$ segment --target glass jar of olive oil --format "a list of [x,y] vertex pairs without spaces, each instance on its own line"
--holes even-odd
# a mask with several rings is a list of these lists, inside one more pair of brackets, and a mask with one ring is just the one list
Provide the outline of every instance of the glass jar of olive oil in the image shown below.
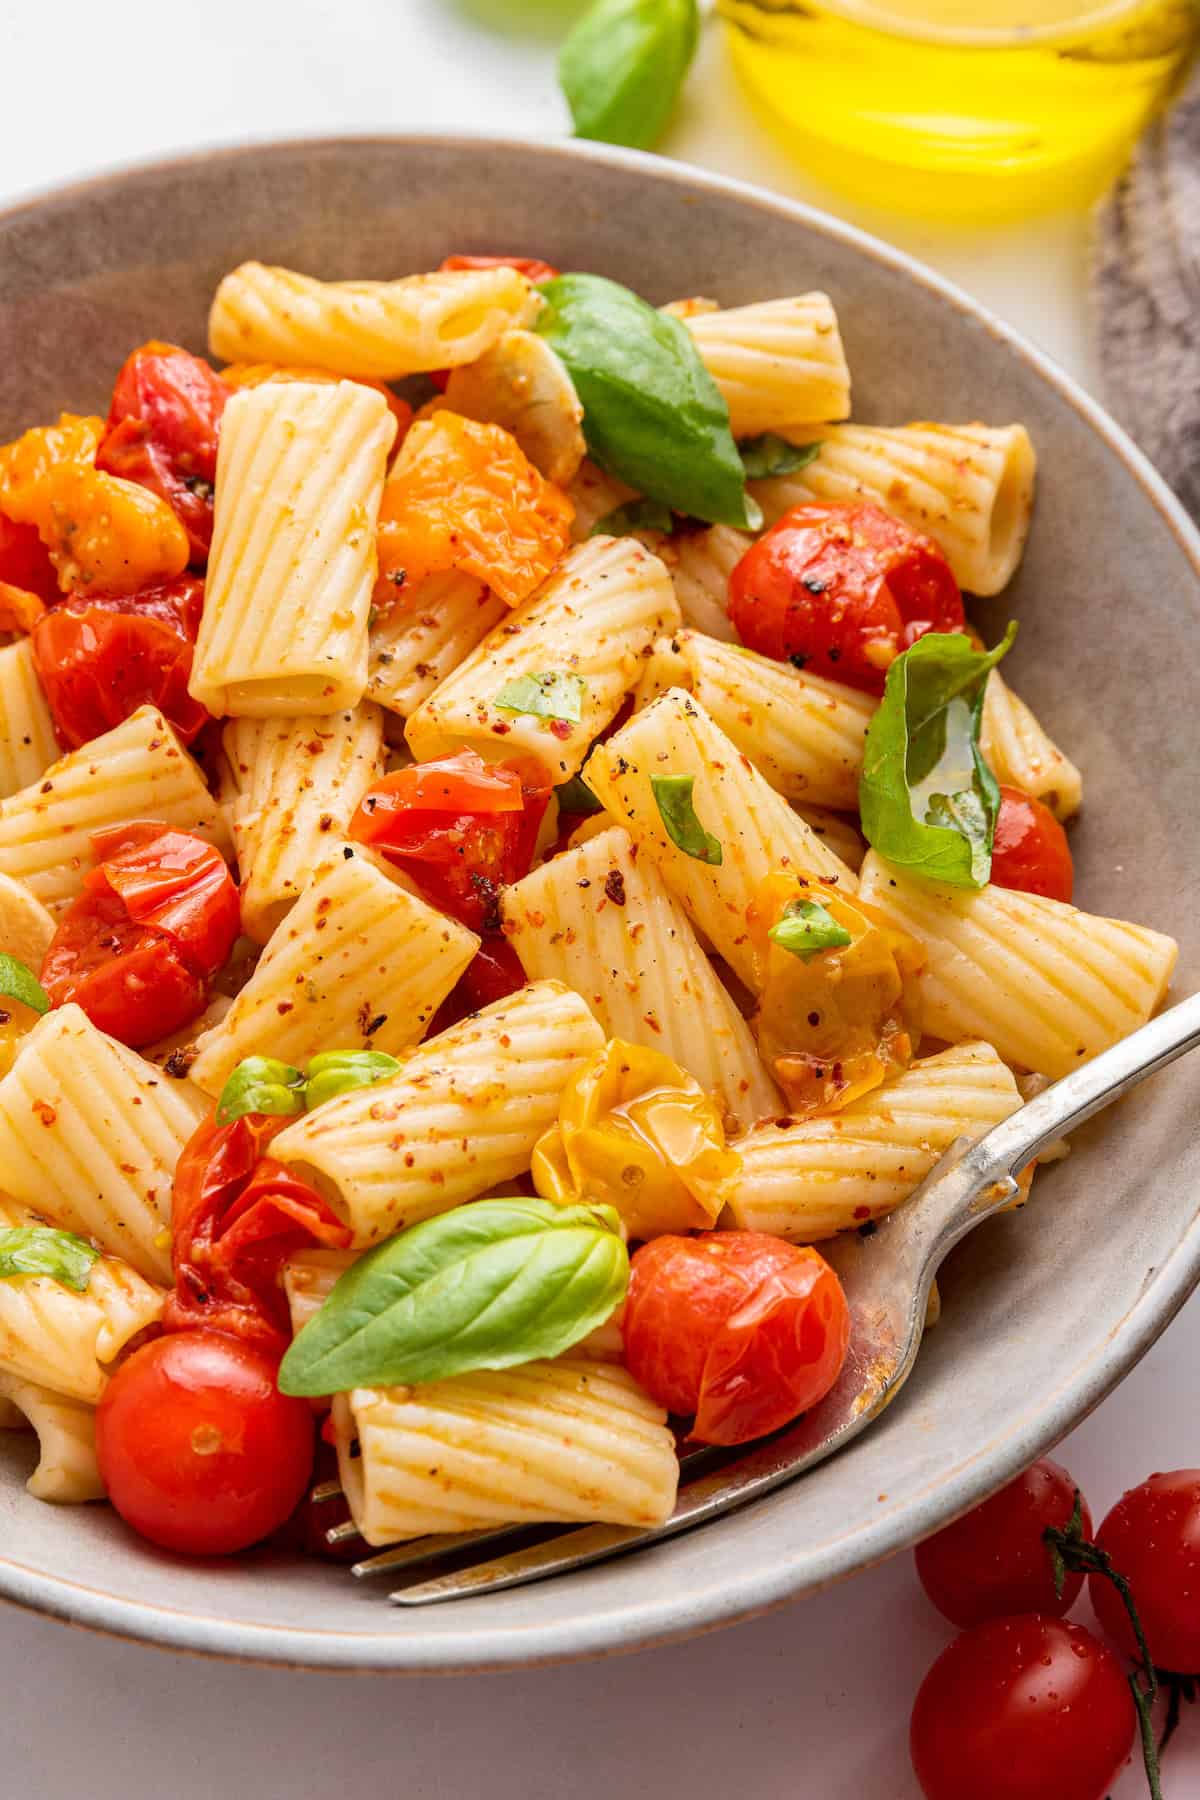
[[1098,190],[1115,173],[1140,127],[1169,90],[1196,41],[1200,12],[1192,0],[1115,0],[1089,6],[1086,0],[718,0],[736,67],[753,94],[784,125],[816,175],[861,198],[923,214],[988,219],[1077,201]]

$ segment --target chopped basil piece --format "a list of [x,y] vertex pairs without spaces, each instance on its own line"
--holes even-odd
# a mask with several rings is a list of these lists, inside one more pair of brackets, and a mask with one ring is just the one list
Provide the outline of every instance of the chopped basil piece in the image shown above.
[[0,998],[12,998],[42,1015],[49,1010],[51,1003],[49,997],[30,969],[17,959],[7,954],[0,953]]
[[825,907],[815,900],[798,898],[788,902],[781,917],[767,934],[771,940],[790,953],[806,960],[826,949],[845,947],[853,942],[851,934],[835,920]]
[[101,1253],[91,1244],[74,1234],[58,1229],[36,1226],[0,1230],[0,1278],[9,1279],[28,1275],[49,1277],[79,1294],[88,1289],[91,1270]]
[[220,1094],[216,1114],[217,1123],[223,1125],[251,1113],[287,1116],[303,1112],[305,1077],[301,1071],[277,1059],[254,1056],[241,1061],[228,1078]]
[[604,535],[622,536],[646,530],[672,534],[674,529],[674,515],[669,507],[659,501],[642,498],[630,501],[616,508],[598,520],[589,533],[589,537]]
[[557,798],[560,814],[589,816],[604,809],[601,803],[588,786],[581,775],[577,775],[553,789]]
[[304,1107],[309,1111],[344,1093],[388,1079],[400,1069],[401,1065],[397,1059],[385,1053],[372,1051],[336,1051],[318,1054],[309,1061],[304,1092]]
[[723,854],[721,843],[702,826],[695,812],[693,802],[694,776],[651,776],[651,786],[662,822],[671,841],[688,856],[711,865],[722,864]]
[[747,479],[767,479],[795,473],[807,467],[819,454],[822,448],[822,441],[796,445],[776,434],[766,433],[740,442],[738,446]]
[[583,701],[587,692],[586,684],[578,674],[557,670],[548,670],[518,677],[506,684],[495,697],[494,704],[503,710],[573,723],[581,719]]

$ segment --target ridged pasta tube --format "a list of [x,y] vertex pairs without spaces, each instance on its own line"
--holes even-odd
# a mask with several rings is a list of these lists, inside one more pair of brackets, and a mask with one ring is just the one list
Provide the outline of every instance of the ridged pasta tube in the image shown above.
[[16,958],[37,973],[55,930],[54,917],[23,883],[0,872],[0,950]]
[[354,1232],[354,1245],[362,1248],[422,1219],[445,1211],[527,1171],[536,1139],[556,1121],[562,1088],[603,1047],[603,1034],[583,1000],[557,982],[538,982],[460,1022],[413,1051],[392,1079],[332,1100],[289,1126],[272,1143],[272,1155],[315,1181]]
[[30,638],[0,648],[0,800],[37,781],[60,754],[51,712],[34,665]]
[[24,883],[37,899],[54,911],[77,896],[92,861],[91,835],[136,820],[154,820],[199,834],[225,850],[230,845],[227,825],[197,767],[159,711],[145,705],[113,729],[51,765],[40,779],[0,803],[0,871]]
[[0,1083],[0,1165],[6,1190],[16,1202],[37,1209],[52,1208],[55,1223],[126,1259],[147,1280],[171,1280],[170,1235],[172,1180],[180,1152],[207,1109],[203,1096],[188,1083],[174,1080],[96,1028],[78,1006],[71,1003],[49,1011],[25,1038],[13,1067]]
[[242,882],[241,909],[243,931],[261,945],[268,941],[317,869],[342,855],[342,842],[357,804],[382,768],[383,733],[380,709],[365,703],[349,711],[316,718],[306,716],[235,720],[226,726],[223,739],[225,753],[239,787],[233,815],[233,832]]
[[396,425],[382,394],[355,382],[322,384],[297,381],[264,385],[233,394],[223,413],[217,471],[213,538],[204,608],[188,691],[217,715],[256,716],[333,713],[358,704],[367,680],[367,624],[377,569],[375,535],[389,447]]
[[597,525],[606,515],[636,497],[635,491],[586,459],[566,490],[574,508],[571,530],[575,542],[583,542],[589,538]]
[[435,1011],[472,959],[480,941],[472,932],[407,891],[363,850],[338,844],[336,858],[316,876],[271,937],[255,969],[223,1020],[199,1039],[190,1079],[216,1097],[238,1062],[249,1055],[267,1055],[300,1067],[319,1051],[372,1049],[396,1056],[420,1040]]
[[1060,821],[1069,819],[1079,812],[1082,799],[1082,781],[1079,769],[1052,740],[1030,708],[1007,686],[998,671],[992,670],[986,686],[980,736],[982,753],[999,782],[1015,786],[1045,803]]
[[969,1042],[917,1062],[896,1080],[854,1101],[835,1114],[763,1123],[730,1146],[741,1157],[741,1170],[728,1180],[723,1225],[779,1235],[799,1244],[818,1241],[889,1212],[906,1199],[960,1134],[976,1140],[1022,1105],[1013,1074],[989,1044]]
[[[466,744],[493,758],[530,755],[542,762],[558,784],[577,772],[592,741],[613,718],[637,682],[645,656],[656,638],[679,624],[679,614],[669,576],[661,562],[633,540],[599,537],[573,550],[547,582],[492,632],[452,675],[442,682],[408,721],[406,737],[419,762],[449,753]],[[577,681],[577,720],[554,719],[498,706],[496,697],[518,678],[555,672]]]
[[872,696],[694,631],[683,631],[674,640],[684,675],[678,685],[688,687],[716,724],[751,759],[770,785],[790,800],[842,810],[856,810],[866,731],[878,703]]
[[740,437],[846,418],[850,411],[850,375],[832,302],[824,293],[815,292],[727,309],[691,313],[684,321],[707,368],[728,404],[733,435]]
[[1149,1020],[1166,993],[1179,950],[1174,940],[1146,927],[1089,914],[1055,900],[990,885],[979,891],[935,887],[908,880],[872,852],[863,864],[860,894],[923,944],[928,959],[919,979],[924,1029],[946,1041],[985,1037],[1006,1062],[1058,1079]]
[[[49,1277],[28,1275],[0,1281],[0,1372],[95,1405],[102,1395],[110,1372],[124,1349],[161,1316],[165,1293],[118,1258],[105,1255],[92,1264],[86,1291],[79,1293]],[[47,1223],[43,1215],[0,1196],[0,1231]],[[51,1223],[64,1224],[57,1214]]]
[[686,916],[647,857],[639,857],[627,832],[616,826],[546,862],[503,894],[505,929],[529,979],[557,978],[582,995],[608,1036],[660,1050],[690,1072],[720,1102],[733,1129],[779,1111],[783,1102],[760,1061],[750,1029],[712,968]]
[[738,636],[728,617],[728,591],[731,572],[754,541],[749,534],[723,524],[698,531],[684,531],[660,541],[654,547],[670,571],[684,624],[725,642],[735,643]]
[[479,1371],[420,1386],[357,1390],[335,1397],[333,1412],[340,1476],[356,1524],[368,1544],[381,1545],[424,1534],[468,1530],[507,1523],[610,1522],[642,1527],[663,1522],[675,1507],[679,1465],[665,1416],[624,1369],[583,1357],[531,1362],[503,1371]]
[[283,1268],[283,1283],[288,1302],[293,1335],[297,1335],[321,1308],[342,1273],[356,1261],[361,1252],[355,1250],[316,1249],[298,1251],[288,1259]]
[[247,261],[224,277],[215,294],[209,318],[209,343],[213,354],[227,361],[266,362],[317,367],[348,377],[391,381],[410,374],[460,366],[479,358],[506,330],[530,323],[540,309],[540,300],[521,273],[511,268],[421,274],[390,281],[371,280],[328,282],[279,267]]
[[821,439],[822,447],[814,461],[797,473],[749,484],[770,525],[792,506],[813,501],[872,501],[938,542],[962,588],[982,596],[997,594],[1012,577],[1023,553],[1032,511],[1036,466],[1034,447],[1024,426],[948,425],[918,422],[895,428],[840,424],[802,435]]
[[443,680],[447,679],[501,621],[508,618],[510,609],[479,580],[456,569],[430,576],[411,592],[404,590],[396,604],[369,629],[367,697],[403,719],[410,717]]
[[4,1373],[0,1373],[0,1407],[7,1402],[38,1436],[38,1464],[25,1486],[32,1496],[43,1501],[62,1504],[76,1504],[104,1498],[106,1491],[99,1473],[95,1447],[95,1407]]
[[[782,870],[833,881],[852,893],[858,884],[852,872],[827,848],[689,693],[673,687],[636,715],[607,742],[598,745],[586,764],[585,779],[612,818],[625,824],[641,851],[647,853],[698,929],[747,986],[759,991],[762,973],[747,921],[748,910],[767,875]],[[721,843],[722,859],[716,866],[685,853],[669,838],[650,779],[659,776],[693,777],[693,806],[701,825]]]
[[866,853],[866,845],[857,828],[856,821],[843,813],[806,805],[796,805],[796,810],[813,832],[827,848],[857,874]]

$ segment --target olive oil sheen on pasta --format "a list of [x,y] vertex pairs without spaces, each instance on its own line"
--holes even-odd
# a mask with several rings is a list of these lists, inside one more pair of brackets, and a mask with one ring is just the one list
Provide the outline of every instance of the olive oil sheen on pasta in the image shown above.
[[1080,0],[718,0],[736,66],[745,83],[788,132],[813,171],[859,198],[927,216],[998,217],[1078,201],[1101,186],[1118,166],[1134,136],[1171,85],[1196,37],[1200,12],[1187,0],[1118,0],[1091,6]]

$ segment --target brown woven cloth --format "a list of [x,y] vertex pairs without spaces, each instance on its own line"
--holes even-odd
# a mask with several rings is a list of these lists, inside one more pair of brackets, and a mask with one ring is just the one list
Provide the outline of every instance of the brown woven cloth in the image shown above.
[[1196,69],[1174,107],[1148,127],[1127,170],[1097,211],[1092,290],[1101,375],[1111,410],[1149,456],[1192,513],[1200,517],[1200,69]]

